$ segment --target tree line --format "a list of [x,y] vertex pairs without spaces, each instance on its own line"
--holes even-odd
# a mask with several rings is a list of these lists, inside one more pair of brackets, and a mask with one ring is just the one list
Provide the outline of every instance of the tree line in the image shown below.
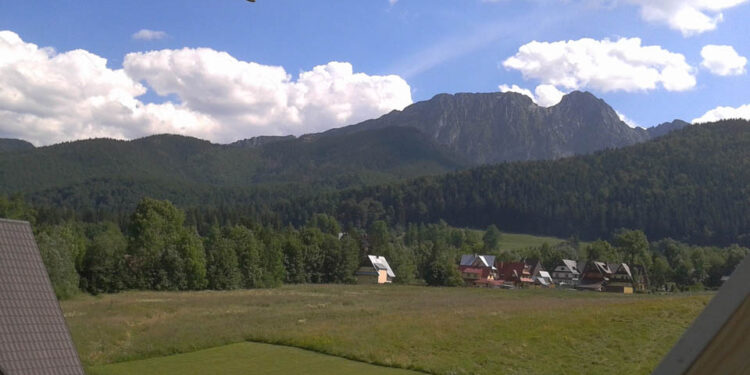
[[94,294],[134,289],[143,290],[185,290],[255,288],[275,287],[285,283],[353,283],[354,273],[370,253],[385,256],[397,275],[396,282],[446,286],[454,286],[463,284],[457,266],[461,254],[490,254],[503,261],[538,260],[550,271],[563,259],[608,261],[643,265],[648,272],[653,290],[692,290],[718,287],[722,280],[749,253],[750,249],[734,245],[725,248],[689,245],[670,239],[649,242],[643,231],[620,229],[608,240],[581,243],[575,236],[559,243],[510,250],[503,246],[503,234],[495,225],[479,230],[451,227],[444,221],[393,226],[383,220],[375,220],[365,227],[345,225],[331,215],[315,214],[301,226],[274,226],[247,218],[234,223],[202,225],[202,229],[186,221],[186,213],[168,201],[145,198],[135,208],[124,227],[108,221],[90,223],[72,220],[53,224],[37,223],[39,212],[19,197],[0,197],[0,217],[28,220],[34,224],[36,238],[56,293],[62,299],[83,291]]

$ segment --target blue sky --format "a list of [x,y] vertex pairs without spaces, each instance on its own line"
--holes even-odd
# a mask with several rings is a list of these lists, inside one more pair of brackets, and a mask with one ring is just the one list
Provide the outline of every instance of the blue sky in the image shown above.
[[264,134],[302,134],[357,122],[441,93],[499,91],[501,86],[518,91],[525,89],[542,105],[553,105],[561,93],[585,89],[604,99],[631,122],[646,127],[677,118],[689,121],[699,118],[750,117],[750,82],[744,57],[750,56],[749,0],[478,0],[446,1],[440,0],[294,1],[290,0],[140,1],[0,1],[0,41],[0,88],[0,137],[25,138],[39,145],[90,137],[132,138],[159,132],[182,133],[222,142]]

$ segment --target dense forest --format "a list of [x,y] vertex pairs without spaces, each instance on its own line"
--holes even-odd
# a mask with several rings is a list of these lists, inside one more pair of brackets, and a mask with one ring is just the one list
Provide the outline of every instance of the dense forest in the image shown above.
[[652,238],[672,238],[689,243],[727,245],[735,243],[750,247],[750,121],[736,120],[689,127],[654,140],[625,148],[553,161],[518,162],[486,166],[441,176],[419,178],[401,183],[372,186],[290,200],[271,205],[269,212],[279,215],[281,222],[302,223],[314,213],[328,213],[347,225],[364,228],[376,220],[384,220],[393,226],[444,220],[453,226],[483,228],[493,224],[512,232],[565,236],[574,235],[587,240],[607,238],[618,228],[639,228]]
[[[125,230],[112,222],[87,223],[77,221],[35,225],[35,235],[58,298],[66,298],[82,291],[94,294],[116,292],[129,289],[150,290],[183,290],[255,288],[275,287],[284,283],[354,283],[354,273],[369,253],[385,256],[396,273],[396,282],[449,286],[462,285],[456,264],[462,254],[494,254],[504,261],[537,259],[550,270],[562,259],[597,260],[645,265],[650,277],[652,290],[698,290],[720,286],[722,276],[728,275],[750,250],[736,245],[725,248],[692,246],[669,239],[650,242],[642,231],[621,229],[612,234],[612,242],[600,240],[583,245],[574,237],[559,244],[500,251],[503,233],[493,224],[483,231],[450,227],[444,221],[428,224],[411,224],[401,228],[391,228],[385,221],[374,221],[367,228],[344,227],[333,217],[323,214],[313,215],[304,225],[275,227],[250,220],[226,225],[213,224],[203,233],[186,223],[184,212],[169,202],[144,198],[130,215]],[[12,199],[0,198],[0,216],[37,222],[39,213],[18,197]]]
[[[385,255],[398,274],[398,281],[445,285],[459,284],[456,262],[460,254],[487,253],[509,260],[536,258],[549,268],[561,259],[623,261],[646,266],[655,289],[714,287],[748,252],[750,233],[750,122],[735,120],[688,127],[652,141],[630,147],[552,161],[503,163],[442,175],[338,190],[335,186],[282,183],[245,188],[190,184],[176,176],[170,183],[142,184],[142,177],[124,176],[124,180],[92,179],[83,183],[95,185],[81,191],[60,189],[42,199],[35,194],[0,197],[0,216],[31,221],[58,295],[64,297],[81,290],[96,293],[133,289],[171,290],[270,287],[285,283],[353,282],[353,273],[367,254]],[[553,235],[572,239],[562,244],[500,252],[497,243],[502,236],[498,228],[510,232]],[[361,156],[358,162],[380,165]],[[275,147],[294,147],[278,140]],[[578,239],[591,243],[581,247]]]
[[36,203],[68,207],[78,210],[102,210],[133,209],[142,196],[164,196],[181,205],[217,203],[216,190],[223,199],[253,202],[255,191],[275,190],[278,186],[291,186],[320,191],[396,181],[403,178],[454,171],[465,164],[411,127],[365,131],[349,135],[336,135],[312,138],[290,138],[255,146],[244,143],[221,145],[194,138],[175,135],[157,135],[131,141],[96,139],[71,142],[34,149],[0,153],[0,192],[8,194],[22,193]]
[[[123,227],[138,201],[145,196],[169,200],[186,211],[186,222],[204,232],[215,222],[223,225],[247,218],[277,227],[289,224],[301,227],[316,213],[324,213],[334,217],[346,227],[366,228],[375,221],[383,220],[391,227],[404,227],[410,223],[434,223],[440,220],[457,227],[485,228],[493,224],[512,232],[564,236],[575,235],[584,240],[608,239],[617,228],[640,228],[651,238],[672,238],[688,243],[725,246],[735,243],[750,247],[750,126],[749,121],[736,120],[688,127],[648,142],[624,148],[552,161],[518,162],[484,166],[445,175],[431,176],[374,184],[378,177],[363,183],[362,174],[318,175],[321,180],[332,178],[328,185],[313,182],[260,184],[245,186],[213,186],[203,183],[193,183],[165,173],[166,178],[94,178],[71,186],[26,193],[26,197],[38,211],[41,222],[53,224],[68,220],[95,222],[103,220],[112,221]],[[214,173],[229,179],[231,167]]]

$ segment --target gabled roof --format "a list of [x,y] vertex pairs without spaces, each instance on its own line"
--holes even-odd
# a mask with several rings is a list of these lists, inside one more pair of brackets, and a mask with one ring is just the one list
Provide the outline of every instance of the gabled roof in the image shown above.
[[496,257],[492,255],[478,255],[474,254],[474,255],[469,254],[467,255],[462,255],[460,263],[460,266],[472,266],[487,267],[491,268],[494,267]]
[[626,263],[621,263],[617,269],[615,273],[618,274],[625,274],[632,279],[632,274],[629,267]]
[[381,256],[371,255],[367,255],[370,261],[375,269],[383,269],[387,271],[387,275],[392,278],[395,278],[396,276],[390,267],[385,257]]
[[580,274],[580,270],[578,269],[578,265],[576,261],[567,259],[562,259],[563,264],[574,274]]
[[593,261],[592,264],[603,274],[612,274],[613,272],[609,265],[606,263],[597,261]]
[[0,219],[0,370],[3,375],[29,374],[84,375],[81,364],[45,268],[29,222]]

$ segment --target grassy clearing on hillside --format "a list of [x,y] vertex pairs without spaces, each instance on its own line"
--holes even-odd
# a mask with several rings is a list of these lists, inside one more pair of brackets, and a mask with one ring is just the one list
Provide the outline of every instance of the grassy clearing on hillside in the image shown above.
[[531,247],[537,247],[541,246],[545,243],[548,243],[551,247],[566,240],[554,237],[538,236],[526,234],[502,233],[500,244],[500,251],[506,251],[521,249]]
[[466,288],[437,288],[389,285],[298,285],[266,290],[179,292],[135,292],[95,297],[83,296],[61,303],[84,364],[88,366],[188,352],[243,341],[254,341],[290,345],[361,361],[443,374],[485,373],[489,374],[584,373],[628,374],[649,373],[709,301],[711,294],[663,296],[630,296],[562,290],[497,290]]
[[191,375],[215,374],[230,375],[284,375],[289,374],[328,375],[333,373],[367,375],[416,375],[420,373],[406,370],[377,366],[295,348],[267,344],[244,342],[183,354],[112,364],[90,368],[87,372],[91,375],[161,375],[168,374]]

